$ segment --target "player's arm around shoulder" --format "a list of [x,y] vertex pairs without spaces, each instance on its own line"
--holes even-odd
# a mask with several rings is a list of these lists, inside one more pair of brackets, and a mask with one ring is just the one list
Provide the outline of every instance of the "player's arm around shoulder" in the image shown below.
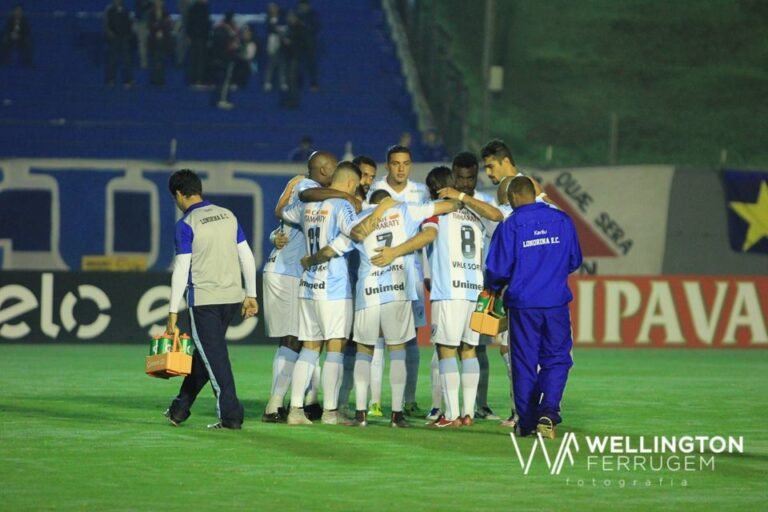
[[359,222],[351,229],[350,236],[353,240],[360,241],[364,240],[375,228],[377,224],[385,214],[388,209],[399,203],[390,197],[386,197],[375,208],[372,213]]
[[500,222],[504,218],[502,213],[499,209],[492,205],[465,193],[457,190],[451,187],[447,187],[438,191],[438,197],[446,199],[458,200],[482,217],[495,222]]
[[313,187],[302,191],[299,195],[299,200],[303,202],[321,202],[330,199],[338,198],[349,202],[353,207],[356,212],[360,212],[362,208],[362,201],[356,197],[345,192],[325,187]]
[[435,201],[432,203],[434,206],[434,215],[442,215],[454,212],[460,209],[462,205],[461,201],[457,199],[447,199],[440,201]]
[[289,181],[279,199],[277,204],[275,208],[275,215],[278,219],[282,218],[282,211],[289,203],[293,193],[293,191],[298,184],[306,178],[301,175],[295,176]]

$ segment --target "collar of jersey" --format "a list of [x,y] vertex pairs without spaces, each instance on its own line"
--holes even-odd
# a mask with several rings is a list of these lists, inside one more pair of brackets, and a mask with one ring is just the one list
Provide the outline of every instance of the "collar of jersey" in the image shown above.
[[208,200],[204,200],[191,206],[184,212],[185,215],[189,214],[189,213],[198,208],[199,208],[211,205],[211,204]]
[[548,207],[548,205],[544,203],[538,202],[533,202],[535,203],[531,203],[523,205],[522,205],[514,209],[515,211],[519,211],[522,209],[526,209],[530,208],[535,209],[543,207]]

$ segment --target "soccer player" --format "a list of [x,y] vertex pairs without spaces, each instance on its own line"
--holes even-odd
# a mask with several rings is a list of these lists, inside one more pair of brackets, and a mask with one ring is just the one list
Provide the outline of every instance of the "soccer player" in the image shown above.
[[[497,138],[488,142],[481,150],[481,154],[488,177],[495,185],[499,185],[498,194],[500,207],[506,219],[512,212],[512,205],[508,202],[506,190],[513,177],[526,175],[518,171],[511,152],[506,144]],[[507,373],[510,380],[510,387],[512,387],[511,361],[507,355],[509,348],[505,340],[509,337],[502,334],[496,338],[500,341],[500,354],[504,359],[508,369]],[[533,177],[528,177],[534,187],[537,202],[552,203],[537,181]],[[500,424],[506,427],[515,428],[518,420],[518,416],[513,408],[509,417]],[[510,398],[514,391],[510,388]]]
[[[425,222],[424,227],[438,230],[437,238],[430,248],[429,260],[431,271],[432,342],[436,345],[439,359],[439,371],[446,411],[432,425],[439,428],[445,427],[470,426],[474,423],[475,404],[480,370],[476,354],[479,335],[468,326],[479,293],[482,289],[483,269],[483,247],[485,227],[480,216],[465,207],[455,212]],[[427,185],[433,198],[437,198],[439,190],[454,186],[451,169],[444,167],[436,167],[427,175]],[[463,414],[459,407],[459,387],[463,390]],[[460,376],[456,354],[461,358],[462,364]]]
[[[321,349],[325,346],[327,353],[322,379],[324,392],[322,422],[326,424],[336,424],[343,421],[338,412],[338,394],[342,378],[343,349],[352,324],[351,292],[346,258],[335,258],[326,264],[313,266],[303,272],[299,285],[299,338],[302,342],[302,348],[293,370],[292,380],[291,407],[287,420],[289,425],[312,424],[303,411],[304,395],[319,359]],[[313,255],[342,233],[354,239],[362,239],[377,217],[373,216],[370,221],[355,224],[357,217],[354,208],[345,199],[333,198],[321,202],[305,203],[295,203],[286,209],[278,205],[278,211],[285,221],[300,225],[305,235],[306,254]],[[353,163],[344,161],[338,164],[332,176],[331,188],[352,195],[360,183],[360,171]]]
[[[360,267],[357,282],[355,304],[354,340],[358,346],[354,372],[356,399],[355,426],[367,426],[367,392],[371,376],[371,360],[376,343],[381,332],[390,354],[390,382],[392,389],[392,412],[390,426],[395,427],[408,427],[402,409],[406,377],[405,356],[405,344],[414,331],[412,302],[416,297],[416,285],[422,283],[417,277],[413,260],[415,256],[413,252],[398,257],[383,267],[375,266],[370,259],[378,254],[377,249],[383,246],[390,247],[403,245],[418,234],[421,223],[428,218],[457,210],[461,204],[457,201],[441,201],[417,204],[411,203],[399,203],[386,211],[382,220],[375,224],[372,232],[363,240],[354,244],[360,255]],[[380,189],[371,194],[371,205],[378,205],[389,196],[388,192]],[[363,220],[375,210],[371,208],[360,215]],[[334,249],[339,253],[344,246]]]
[[[263,284],[265,319],[265,328],[268,336],[279,338],[280,342],[273,361],[273,377],[270,398],[261,420],[274,423],[285,420],[285,414],[282,408],[285,395],[290,385],[294,367],[301,349],[301,344],[298,338],[299,283],[302,270],[300,260],[306,253],[304,236],[298,224],[283,221],[273,235],[275,246],[263,269]],[[328,152],[318,151],[312,154],[307,162],[308,176],[298,176],[289,182],[278,201],[276,211],[301,201],[321,201],[335,197],[350,200],[350,195],[342,191],[329,188],[333,171],[337,165],[336,158]],[[312,389],[305,412],[316,418],[323,412],[315,402],[320,379],[319,369],[313,377]]]
[[[506,177],[525,176],[517,168],[510,150],[504,142],[498,139],[495,139],[488,142],[481,150],[481,155],[487,175],[494,185],[499,185],[502,179]],[[535,179],[530,178],[534,186],[537,200],[542,200],[550,202],[546,194]]]
[[[173,334],[176,330],[179,304],[186,288],[192,339],[197,347],[193,355],[191,372],[183,381],[178,394],[164,414],[172,425],[177,426],[190,417],[190,409],[202,389],[209,380],[217,400],[218,422],[207,427],[214,428],[240,429],[244,419],[244,409],[237,396],[225,338],[227,326],[238,311],[247,318],[257,315],[255,263],[253,253],[235,216],[231,211],[204,200],[201,181],[193,171],[186,169],[175,172],[169,179],[169,190],[183,216],[176,224],[176,250],[166,331]],[[241,269],[247,291],[242,290]]]
[[360,196],[364,199],[368,197],[370,189],[376,177],[377,169],[377,164],[372,158],[364,155],[359,155],[351,161],[356,165],[357,165],[361,172],[361,176],[360,187],[357,195]]
[[[479,170],[479,163],[475,155],[469,152],[460,152],[452,159],[452,171],[455,184],[455,188],[449,187],[439,191],[439,197],[457,199],[461,201],[470,209],[481,216],[486,229],[486,235],[484,241],[485,250],[490,241],[490,237],[499,222],[503,220],[504,215],[496,206],[496,199],[476,189]],[[496,420],[500,419],[488,406],[487,397],[489,378],[489,364],[486,347],[495,340],[487,335],[481,335],[479,344],[476,350],[478,360],[480,367],[480,378],[478,386],[477,407],[474,417]],[[441,413],[440,402],[442,395],[439,374],[438,356],[435,351],[432,360],[432,393],[433,401],[432,408],[426,419],[436,420]]]
[[516,176],[509,186],[508,198],[514,209],[513,214],[495,231],[489,250],[486,266],[485,286],[493,292],[501,291],[505,286],[504,303],[508,311],[511,355],[513,370],[515,406],[520,418],[515,434],[523,436],[536,431],[545,437],[555,438],[555,425],[561,422],[560,405],[568,374],[573,363],[570,351],[572,347],[571,326],[568,304],[573,298],[568,286],[568,274],[580,268],[582,256],[575,228],[568,215],[559,210],[537,202],[535,188],[531,179]]
[[[341,414],[345,414],[348,407],[349,397],[353,384],[353,376],[356,353],[356,345],[352,340],[352,332],[344,353],[344,370],[342,383],[339,395],[339,407]],[[375,179],[377,170],[377,164],[372,158],[360,154],[351,161],[361,169],[361,181],[355,195],[362,201],[364,209],[368,206],[367,199],[371,185]],[[383,350],[375,350],[371,368],[371,391],[372,397],[371,412],[378,417],[383,414],[380,408],[383,365]],[[350,278],[354,290],[359,266],[359,258],[357,253],[353,252],[348,255],[348,263],[350,271]],[[383,349],[383,339],[380,339],[381,349]]]
[[[387,191],[393,199],[400,202],[423,203],[429,199],[429,194],[427,189],[423,184],[414,182],[409,179],[412,163],[411,149],[402,145],[395,145],[388,148],[386,156],[387,176],[373,183],[371,191],[382,189]],[[420,356],[416,338],[414,332],[414,336],[406,345],[406,356],[407,376],[404,400],[405,400],[404,411],[406,415],[419,415],[422,411],[418,406],[415,398],[420,360]],[[414,319],[416,328],[426,325],[424,294],[423,286],[417,286],[417,300],[413,302],[414,310]],[[422,258],[418,253],[415,260],[418,276],[422,282],[424,278]]]

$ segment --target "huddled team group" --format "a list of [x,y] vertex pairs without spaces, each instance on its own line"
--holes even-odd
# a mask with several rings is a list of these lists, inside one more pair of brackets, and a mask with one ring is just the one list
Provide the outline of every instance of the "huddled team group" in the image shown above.
[[[571,220],[561,211],[550,206],[537,181],[519,174],[507,145],[494,139],[481,150],[482,165],[491,181],[499,187],[496,199],[475,189],[481,164],[472,152],[456,154],[451,165],[432,168],[423,184],[410,180],[412,157],[407,146],[391,146],[386,153],[387,175],[376,180],[376,162],[364,156],[339,163],[330,152],[315,151],[307,162],[308,174],[290,179],[274,210],[281,223],[270,235],[274,247],[263,270],[263,308],[267,335],[281,340],[273,361],[271,394],[261,420],[296,425],[320,422],[366,427],[369,416],[382,416],[381,397],[384,351],[390,355],[391,427],[409,427],[407,418],[423,415],[415,400],[420,361],[415,330],[426,324],[424,288],[430,291],[433,356],[431,363],[432,407],[426,417],[435,428],[471,426],[476,418],[499,419],[488,406],[488,346],[493,340],[470,329],[470,319],[481,291],[487,288],[498,294],[510,283],[504,302],[509,307],[520,305],[523,317],[509,310],[512,341],[538,333],[519,355],[516,343],[510,355],[506,332],[497,337],[510,379],[526,396],[510,393],[517,407],[502,424],[525,436],[536,429],[554,437],[554,425],[560,421],[559,405],[570,365],[570,320],[566,309],[571,296],[564,278],[581,264],[581,255]],[[233,214],[202,199],[202,186],[185,187],[184,181],[197,178],[191,171],[179,171],[170,179],[169,188],[184,216],[178,223],[168,331],[175,330],[178,307],[185,288],[196,349],[192,370],[165,415],[176,426],[189,417],[191,404],[209,379],[217,397],[219,428],[240,428],[244,413],[237,397],[224,338],[226,327],[239,306],[245,317],[257,314],[254,260]],[[355,390],[355,417],[347,418],[347,406],[351,390]],[[241,269],[246,283],[245,300],[230,301],[237,288],[242,296]],[[520,205],[522,223],[503,221]],[[530,255],[535,257],[537,269],[525,268]],[[539,275],[541,281],[522,276],[521,272]],[[498,227],[510,224],[505,233],[494,234]],[[319,362],[322,349],[326,354],[321,373]],[[290,388],[289,407],[283,407]],[[530,281],[544,290],[532,290]],[[557,351],[556,361],[546,355]],[[322,388],[322,406],[317,399]]]

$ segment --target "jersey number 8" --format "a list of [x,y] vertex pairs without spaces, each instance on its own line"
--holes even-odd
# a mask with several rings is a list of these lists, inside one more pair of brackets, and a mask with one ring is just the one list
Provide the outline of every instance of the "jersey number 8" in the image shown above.
[[461,247],[462,253],[465,258],[474,258],[476,253],[475,233],[473,229],[469,226],[463,225],[460,230],[461,236]]

